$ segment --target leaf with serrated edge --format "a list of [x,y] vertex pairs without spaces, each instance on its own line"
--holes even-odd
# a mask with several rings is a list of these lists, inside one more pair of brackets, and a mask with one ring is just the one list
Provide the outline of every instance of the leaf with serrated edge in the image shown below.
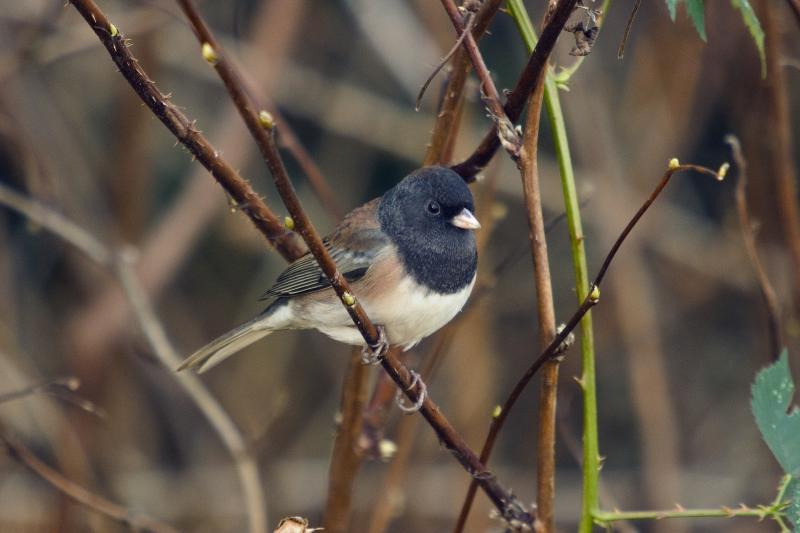
[[800,476],[800,411],[795,407],[789,410],[795,387],[789,370],[787,350],[784,350],[777,362],[761,370],[757,375],[751,389],[751,407],[762,437],[785,472],[795,477]]
[[755,43],[758,50],[761,63],[762,73],[763,78],[766,74],[766,63],[764,45],[764,33],[756,14],[755,13],[748,0],[731,0],[732,6],[740,11],[742,16],[743,21],[747,27]]
[[786,509],[786,516],[796,531],[800,531],[800,479],[793,477],[786,489],[785,496],[785,501],[789,501],[789,505]]

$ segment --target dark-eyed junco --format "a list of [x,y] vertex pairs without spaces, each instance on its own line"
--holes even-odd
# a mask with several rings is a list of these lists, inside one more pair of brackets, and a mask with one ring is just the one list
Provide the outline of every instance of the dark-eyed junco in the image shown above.
[[[339,270],[349,281],[355,295],[372,321],[383,328],[388,343],[409,348],[450,321],[464,306],[474,285],[477,267],[476,244],[472,230],[481,227],[474,215],[473,199],[470,190],[459,175],[444,167],[427,167],[415,171],[383,195],[350,212],[324,242]],[[264,296],[275,299],[259,316],[211,342],[187,358],[179,369],[198,367],[200,372],[207,370],[231,355],[274,331],[292,329],[316,329],[340,342],[361,346],[365,342],[312,255],[307,254],[290,264]]]

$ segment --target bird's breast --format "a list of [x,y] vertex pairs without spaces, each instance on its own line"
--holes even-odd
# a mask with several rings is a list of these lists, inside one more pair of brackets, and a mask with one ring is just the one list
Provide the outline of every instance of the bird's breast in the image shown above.
[[371,290],[364,292],[365,296],[362,300],[366,312],[375,323],[384,325],[389,342],[409,348],[447,324],[464,306],[469,297],[475,282],[475,275],[462,289],[449,293],[436,292],[417,282],[396,262],[376,264],[365,280],[366,285],[371,285]]

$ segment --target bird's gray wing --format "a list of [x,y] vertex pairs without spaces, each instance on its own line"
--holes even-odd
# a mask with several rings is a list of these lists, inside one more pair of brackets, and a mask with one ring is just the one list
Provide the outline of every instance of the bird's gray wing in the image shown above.
[[[361,279],[384,248],[390,244],[388,236],[381,230],[376,216],[380,199],[376,199],[350,212],[330,235],[323,240],[339,271],[350,283]],[[262,299],[286,298],[330,288],[330,283],[311,254],[307,253],[287,267],[279,276],[274,285],[263,295]]]

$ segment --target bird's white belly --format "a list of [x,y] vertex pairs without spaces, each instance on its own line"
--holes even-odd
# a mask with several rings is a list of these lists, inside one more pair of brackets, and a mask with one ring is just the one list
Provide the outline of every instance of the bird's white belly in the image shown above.
[[437,294],[418,284],[409,277],[405,277],[401,282],[391,289],[387,295],[377,304],[368,301],[364,303],[365,309],[370,317],[375,323],[385,325],[387,338],[390,344],[400,345],[407,349],[413,346],[445,325],[461,311],[469,297],[475,282],[475,277],[463,290],[450,294]]
[[[475,282],[475,277],[463,290],[450,294],[437,294],[415,282],[412,278],[405,276],[400,282],[391,287],[382,290],[382,297],[372,300],[368,298],[359,299],[367,314],[374,324],[384,326],[387,339],[390,344],[403,346],[407,350],[436,331],[453,319],[464,306],[469,297]],[[301,316],[314,317],[306,323],[296,322],[293,327],[313,327],[330,337],[340,342],[356,345],[364,344],[363,337],[354,325],[340,302],[336,299],[304,304]]]

